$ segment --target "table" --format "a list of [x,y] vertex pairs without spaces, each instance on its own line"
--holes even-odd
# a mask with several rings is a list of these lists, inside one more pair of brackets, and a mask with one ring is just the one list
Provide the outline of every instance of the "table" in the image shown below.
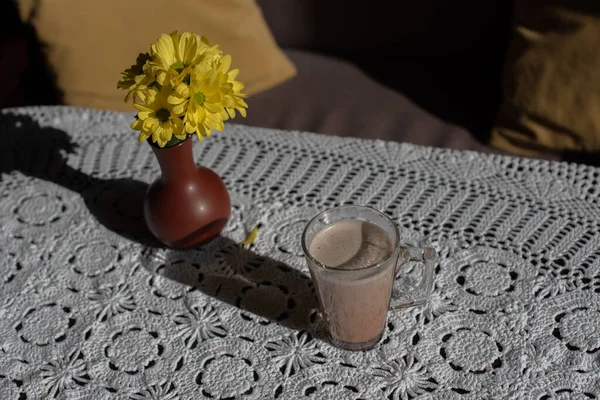
[[[222,237],[195,250],[174,250],[158,245],[145,230],[141,209],[145,187],[161,173],[148,144],[140,144],[129,127],[133,114],[62,107],[33,107],[1,111],[0,125],[0,391],[2,398],[187,399],[296,399],[302,397],[320,399],[584,399],[600,397],[600,170],[586,166],[415,146],[228,125],[225,131],[194,145],[196,161],[221,173],[233,199],[232,217]],[[309,218],[324,208],[343,203],[366,204],[385,211],[396,220],[406,241],[426,241],[439,250],[435,289],[426,307],[392,313],[381,343],[369,352],[348,352],[333,347],[325,340],[314,292],[300,248],[300,232]],[[239,245],[251,228],[259,224],[257,241],[249,247]]]

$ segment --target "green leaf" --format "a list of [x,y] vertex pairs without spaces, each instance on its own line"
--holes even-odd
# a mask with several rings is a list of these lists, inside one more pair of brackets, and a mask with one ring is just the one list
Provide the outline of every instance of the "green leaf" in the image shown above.
[[165,148],[172,147],[176,146],[182,143],[190,137],[192,135],[189,135],[185,138],[187,139],[182,140],[173,135],[171,139],[166,143]]

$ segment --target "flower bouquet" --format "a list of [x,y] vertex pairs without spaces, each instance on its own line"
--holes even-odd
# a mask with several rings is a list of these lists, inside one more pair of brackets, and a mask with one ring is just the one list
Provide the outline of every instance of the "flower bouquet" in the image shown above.
[[230,216],[230,200],[225,185],[217,174],[208,168],[195,166],[191,138],[194,133],[200,141],[214,130],[224,130],[224,121],[236,117],[236,111],[245,118],[247,106],[243,92],[244,85],[236,79],[239,71],[231,68],[232,59],[205,38],[189,32],[179,33],[175,31],[168,35],[163,33],[146,53],[139,54],[135,64],[123,72],[117,87],[127,91],[125,102],[131,100],[137,113],[131,127],[139,132],[139,141],[149,141],[162,169],[162,176],[149,187],[144,204],[144,215],[150,231],[162,242],[173,247],[191,247],[211,239],[220,233]]
[[136,63],[124,71],[117,87],[128,91],[124,101],[133,100],[133,107],[139,111],[131,127],[140,132],[139,138],[140,142],[150,139],[161,148],[175,146],[194,134],[201,140],[206,136],[210,136],[212,129],[223,131],[225,121],[236,116],[236,111],[245,117],[247,104],[243,99],[247,96],[240,91],[245,87],[241,82],[235,80],[240,70],[230,70],[232,59],[203,37],[187,32],[180,35],[175,31],[169,35],[164,34],[152,45],[149,53],[138,54]]

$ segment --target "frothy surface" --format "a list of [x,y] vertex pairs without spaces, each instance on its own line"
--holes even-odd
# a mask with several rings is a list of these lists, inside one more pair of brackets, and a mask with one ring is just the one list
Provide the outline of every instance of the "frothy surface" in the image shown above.
[[352,269],[363,268],[377,263],[392,254],[392,244],[388,234],[380,227],[369,222],[356,220],[342,220],[329,225],[315,235],[310,243],[309,250],[312,256],[321,263],[329,267],[341,269]]

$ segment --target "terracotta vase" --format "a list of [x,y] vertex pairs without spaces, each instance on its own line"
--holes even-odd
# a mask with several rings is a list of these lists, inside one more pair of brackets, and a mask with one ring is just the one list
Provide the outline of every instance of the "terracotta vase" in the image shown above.
[[149,186],[144,203],[144,214],[147,225],[153,235],[166,245],[175,248],[189,248],[206,242],[219,235],[230,217],[231,205],[227,189],[220,177],[212,170],[195,164],[193,156],[192,138],[188,139],[178,145],[167,148],[163,148],[150,144],[161,167],[162,176]]

